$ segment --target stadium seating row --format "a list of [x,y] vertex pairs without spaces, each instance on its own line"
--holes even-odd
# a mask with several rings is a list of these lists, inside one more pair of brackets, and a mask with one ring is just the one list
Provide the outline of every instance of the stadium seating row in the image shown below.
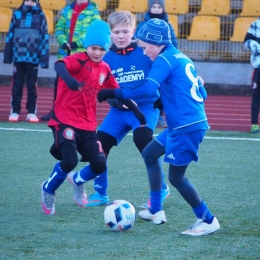
[[[42,0],[44,1],[40,1],[41,7],[44,9],[57,10],[61,10],[66,4],[66,0]],[[22,3],[22,1],[20,0],[1,0],[0,3],[0,7],[18,8]],[[107,0],[103,0],[105,1]]]
[[[190,35],[186,38],[189,40],[212,41],[216,41],[220,40],[220,18],[216,16],[197,15],[193,18],[192,23]],[[232,38],[231,36],[230,41],[243,42],[245,34],[249,27],[251,23],[257,19],[257,17],[238,17],[235,21],[233,33]],[[8,31],[11,18],[12,14],[12,9],[4,7],[0,7],[0,16],[2,21],[0,24],[0,32],[6,32]],[[54,16],[52,10],[44,9],[44,12],[46,16],[48,27],[48,33],[53,35],[54,31]],[[173,26],[175,30],[176,36],[178,37],[178,15],[169,15],[169,21]]]
[[[198,15],[228,15],[230,12],[230,0],[202,0],[200,12],[199,10]],[[142,13],[147,11],[147,0],[139,1],[141,0],[118,0],[118,10],[128,10],[134,13]],[[168,14],[185,14],[189,13],[189,0],[165,0],[165,9]],[[260,15],[260,9],[259,0],[243,0],[243,4],[242,9],[240,16],[251,16],[255,17]],[[45,0],[40,2],[43,9],[57,10],[61,10],[66,4],[66,0]],[[18,8],[21,4],[21,0],[0,0],[0,7]],[[94,0],[97,4],[99,8],[99,11],[105,11],[107,7],[107,0]]]
[[[202,0],[201,5],[200,11],[197,13],[200,15],[227,15],[231,12],[230,4],[230,0]],[[185,14],[189,13],[189,0],[165,0],[165,9],[168,14]],[[138,0],[119,0],[119,4],[117,10],[128,10],[134,13],[142,13],[147,11],[147,0],[142,1]],[[259,0],[243,0],[243,4],[242,9],[240,16],[251,16],[255,17],[260,15],[260,9]],[[102,4],[102,11],[106,10],[106,0],[97,0],[96,2],[100,7]]]

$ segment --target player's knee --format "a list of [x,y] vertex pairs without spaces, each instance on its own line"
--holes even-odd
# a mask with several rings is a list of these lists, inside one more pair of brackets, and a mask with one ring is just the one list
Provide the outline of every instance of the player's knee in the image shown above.
[[94,162],[90,164],[91,170],[98,175],[99,174],[103,173],[106,169],[107,168],[107,164],[106,161],[100,161],[98,162]]
[[78,162],[78,158],[74,157],[75,158],[69,158],[61,160],[60,164],[62,171],[68,173],[70,172],[77,166]]
[[97,136],[102,145],[102,148],[104,152],[106,155],[107,157],[112,147],[116,145],[116,139],[112,136],[104,132],[100,131],[98,131],[97,134]]
[[140,153],[142,153],[143,150],[149,142],[153,140],[153,132],[150,128],[144,127],[139,127],[141,128],[137,128],[134,132],[133,140],[136,146]]
[[169,182],[177,189],[184,184],[188,182],[188,180],[185,174],[187,168],[187,164],[186,166],[178,166],[170,165],[169,169],[169,173],[168,178]]

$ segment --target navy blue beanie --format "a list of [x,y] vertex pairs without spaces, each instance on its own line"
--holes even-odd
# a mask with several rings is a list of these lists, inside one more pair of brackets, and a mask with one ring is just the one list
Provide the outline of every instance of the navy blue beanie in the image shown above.
[[102,47],[104,50],[108,51],[110,47],[111,43],[110,34],[110,28],[108,24],[102,20],[97,20],[93,22],[92,22],[88,28],[87,31],[86,36],[83,42],[84,48],[86,48],[90,46],[95,45]]
[[171,38],[170,30],[168,25],[164,20],[156,18],[148,20],[138,31],[137,38],[147,43],[160,46],[163,45],[168,45],[166,44],[172,43]]

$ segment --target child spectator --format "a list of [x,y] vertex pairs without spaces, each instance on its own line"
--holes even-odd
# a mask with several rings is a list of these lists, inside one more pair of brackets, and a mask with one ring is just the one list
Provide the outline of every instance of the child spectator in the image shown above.
[[29,122],[37,123],[39,120],[36,115],[37,111],[37,107],[36,103],[37,99],[37,85],[38,65],[47,70],[49,63],[49,38],[46,19],[38,0],[25,0],[19,8],[14,13],[12,17],[9,30],[7,34],[4,52],[4,63],[13,63],[12,97],[11,98],[11,113],[9,117],[9,122],[18,122],[19,117],[21,110],[21,103],[23,92],[24,81],[26,82],[27,88],[27,101],[26,108],[28,112],[26,120]]
[[[149,0],[148,3],[148,9],[149,11],[145,13],[144,20],[138,24],[135,34],[136,37],[141,27],[149,20],[153,18],[156,18],[164,20],[168,25],[170,29],[171,40],[174,47],[178,48],[177,38],[176,37],[173,26],[168,22],[168,15],[165,11],[165,1],[163,0]],[[165,117],[163,109],[161,110],[160,111],[160,115],[158,119],[157,126],[157,127],[162,128],[168,127],[167,126],[167,124],[165,120]]]
[[146,81],[141,87],[134,89],[101,90],[98,94],[98,100],[101,102],[109,98],[124,98],[129,99],[141,96],[146,96],[154,92],[160,87],[161,102],[155,102],[155,107],[159,107],[163,106],[167,118],[168,128],[162,132],[143,149],[142,153],[146,166],[150,183],[151,191],[150,193],[151,203],[150,207],[138,212],[139,217],[146,220],[149,220],[158,225],[166,222],[166,218],[162,203],[162,178],[161,180],[162,168],[159,159],[164,154],[164,161],[169,164],[168,177],[170,182],[192,209],[197,219],[195,223],[186,230],[180,233],[184,235],[200,236],[209,234],[218,230],[220,226],[216,217],[212,215],[207,205],[202,199],[193,185],[186,176],[186,171],[190,162],[198,160],[198,154],[199,146],[209,128],[204,106],[204,101],[207,95],[205,89],[202,85],[196,71],[194,64],[186,55],[182,53],[172,45],[169,35],[169,28],[166,22],[160,19],[155,18],[146,22],[139,31],[138,36],[139,46],[143,49],[145,54],[153,61],[153,64]]
[[252,23],[249,28],[245,36],[244,43],[245,47],[249,50],[251,51],[251,63],[253,68],[252,87],[251,113],[251,121],[252,125],[251,128],[251,132],[252,134],[259,133],[260,129],[259,128],[258,120],[260,107],[260,19],[258,19]]
[[[143,50],[138,46],[136,40],[131,41],[135,30],[135,17],[128,11],[118,11],[110,14],[107,21],[111,30],[111,38],[113,43],[109,52],[105,55],[103,59],[110,67],[121,89],[136,88],[144,82],[151,68],[152,63],[148,57],[143,54]],[[110,100],[111,108],[98,130],[97,134],[107,158],[113,146],[117,146],[129,131],[133,130],[133,141],[140,153],[149,142],[153,139],[153,135],[157,122],[159,113],[158,109],[153,108],[153,104],[159,96],[158,90],[144,97],[137,97],[133,100],[138,106],[138,107],[146,117],[147,125],[141,128],[139,123],[132,111],[123,107],[121,103],[116,100]],[[94,188],[96,192],[88,197],[87,206],[97,206],[109,203],[108,192],[108,168],[104,173],[94,180]],[[163,181],[162,190],[163,188],[163,200],[169,195],[170,191],[165,181]],[[164,180],[164,173],[162,179]]]
[[[90,25],[84,42],[86,52],[80,52],[69,56],[55,63],[55,70],[59,77],[58,81],[57,96],[53,108],[53,112],[48,125],[52,130],[54,138],[54,143],[51,147],[50,152],[59,162],[55,165],[51,174],[48,180],[43,182],[41,188],[41,205],[43,213],[47,215],[55,215],[55,192],[67,177],[73,188],[74,193],[73,197],[76,204],[81,207],[85,207],[87,201],[87,197],[84,188],[84,183],[89,180],[93,179],[106,170],[106,158],[101,145],[97,138],[96,130],[97,126],[96,111],[96,100],[98,91],[105,87],[114,89],[119,87],[109,67],[102,59],[104,55],[110,46],[110,30],[108,24],[101,20],[97,20]],[[78,151],[84,160],[91,163],[77,172],[71,172],[76,166],[78,162]],[[128,107],[137,108],[131,101],[125,103]],[[145,124],[143,115],[139,114],[139,118],[141,123]]]

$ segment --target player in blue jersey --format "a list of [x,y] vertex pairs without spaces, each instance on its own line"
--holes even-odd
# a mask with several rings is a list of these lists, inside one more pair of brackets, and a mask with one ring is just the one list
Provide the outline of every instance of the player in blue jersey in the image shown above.
[[163,106],[167,120],[168,128],[161,133],[145,147],[142,153],[147,169],[150,182],[151,190],[150,196],[151,200],[151,206],[147,209],[142,210],[137,214],[143,219],[150,220],[155,224],[161,224],[167,221],[163,210],[161,199],[162,194],[161,189],[161,174],[162,170],[159,160],[160,156],[165,155],[163,160],[169,164],[169,181],[176,188],[180,194],[193,210],[197,218],[196,222],[181,234],[196,236],[206,235],[219,229],[220,225],[216,217],[212,215],[206,204],[202,199],[195,188],[186,176],[186,171],[189,164],[193,161],[198,161],[198,152],[199,146],[203,139],[205,134],[209,127],[204,107],[204,101],[207,95],[205,90],[199,79],[193,62],[184,54],[175,48],[169,41],[170,33],[167,23],[159,19],[151,19],[143,25],[138,34],[139,46],[143,48],[144,52],[153,62],[152,68],[143,86],[136,89],[101,90],[98,95],[98,100],[101,102],[109,98],[115,98],[134,99],[135,97],[144,96],[153,93],[160,87],[161,100],[155,101],[155,107]]
[[[152,62],[147,56],[143,54],[143,50],[137,46],[137,42],[132,40],[135,28],[135,18],[129,11],[118,11],[110,14],[107,21],[111,29],[111,37],[113,44],[109,52],[105,55],[103,59],[111,68],[113,74],[122,89],[133,89],[144,82],[151,68]],[[159,98],[159,92],[156,90],[145,96],[136,96],[133,100],[141,111],[145,116],[147,123],[145,127],[140,127],[140,122],[135,117],[132,111],[122,106],[122,104],[115,99],[109,101],[111,108],[98,130],[97,134],[107,157],[113,146],[117,146],[131,129],[133,132],[133,141],[141,154],[144,148],[153,138],[153,132],[156,127],[159,114],[159,109],[153,108],[153,103]],[[94,185],[95,193],[89,196],[86,206],[95,206],[107,204],[109,200],[108,195],[108,174],[107,171],[94,180]],[[166,183],[163,180],[163,200],[169,195],[170,191]]]

